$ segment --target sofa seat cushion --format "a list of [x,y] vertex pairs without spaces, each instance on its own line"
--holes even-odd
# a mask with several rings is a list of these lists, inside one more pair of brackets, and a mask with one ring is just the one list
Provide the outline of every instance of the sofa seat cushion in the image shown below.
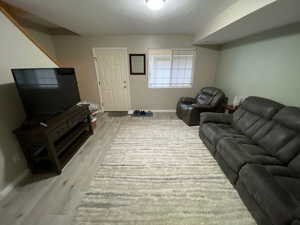
[[261,166],[263,167],[272,175],[282,188],[284,188],[287,192],[291,194],[295,200],[299,202],[299,207],[300,205],[300,174],[296,172],[288,167],[284,166],[272,165],[264,165],[266,166]]
[[270,155],[262,148],[258,146],[253,143],[245,136],[244,138],[225,138],[219,141],[217,148],[217,154],[220,154],[222,157],[233,170],[238,173],[243,166],[248,163],[253,163],[271,165],[280,165],[282,164],[279,160],[274,157]]
[[201,129],[203,133],[207,138],[210,142],[212,144],[215,146],[217,145],[218,141],[224,137],[236,137],[243,136],[243,134],[239,131],[233,128],[230,124],[214,123],[206,123],[201,126]]
[[286,173],[284,168],[280,168],[275,166],[272,170],[270,170],[269,166],[265,166],[253,164],[248,164],[242,168],[239,174],[239,182],[242,182],[247,190],[252,196],[258,204],[265,212],[271,219],[274,225],[289,224],[295,219],[296,210],[299,204],[300,182],[298,178],[287,176],[288,177],[273,175],[270,171],[282,171],[280,172],[289,174],[288,170],[286,170]]

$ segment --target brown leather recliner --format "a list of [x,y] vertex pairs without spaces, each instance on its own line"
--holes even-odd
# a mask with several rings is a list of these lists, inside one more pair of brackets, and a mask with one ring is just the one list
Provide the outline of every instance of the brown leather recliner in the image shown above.
[[195,98],[188,97],[184,97],[180,98],[177,104],[177,108],[176,113],[178,117],[184,121],[187,125],[191,126],[195,125],[199,125],[200,121],[200,113],[205,112],[218,112],[223,113],[225,110],[225,106],[228,100],[225,95],[223,91],[217,88],[213,87],[205,87],[199,92]]

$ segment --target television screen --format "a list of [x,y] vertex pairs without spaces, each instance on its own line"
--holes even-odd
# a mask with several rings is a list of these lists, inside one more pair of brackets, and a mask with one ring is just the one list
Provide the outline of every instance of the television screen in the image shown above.
[[47,119],[54,115],[62,112],[70,108],[80,102],[80,98],[74,68],[44,68],[42,69],[12,69],[12,71],[17,88],[25,109],[28,118]]

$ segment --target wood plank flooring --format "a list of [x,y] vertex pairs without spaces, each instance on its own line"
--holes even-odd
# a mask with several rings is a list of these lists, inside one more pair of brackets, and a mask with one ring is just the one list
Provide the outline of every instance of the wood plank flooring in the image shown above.
[[[105,114],[99,122],[95,133],[79,151],[64,169],[60,176],[49,176],[51,177],[33,176],[29,177],[20,184],[5,198],[0,203],[0,225],[71,225],[74,214],[79,203],[90,182],[96,171],[96,162],[104,156],[105,152],[109,150],[111,142],[118,131],[123,120],[132,119],[125,116],[108,116]],[[175,113],[155,113],[153,118],[132,118],[135,119],[176,119]]]

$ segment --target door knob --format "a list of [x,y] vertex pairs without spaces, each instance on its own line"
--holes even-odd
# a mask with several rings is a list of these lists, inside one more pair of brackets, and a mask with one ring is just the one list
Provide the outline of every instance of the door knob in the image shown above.
[[124,88],[127,88],[127,86],[124,86]]

